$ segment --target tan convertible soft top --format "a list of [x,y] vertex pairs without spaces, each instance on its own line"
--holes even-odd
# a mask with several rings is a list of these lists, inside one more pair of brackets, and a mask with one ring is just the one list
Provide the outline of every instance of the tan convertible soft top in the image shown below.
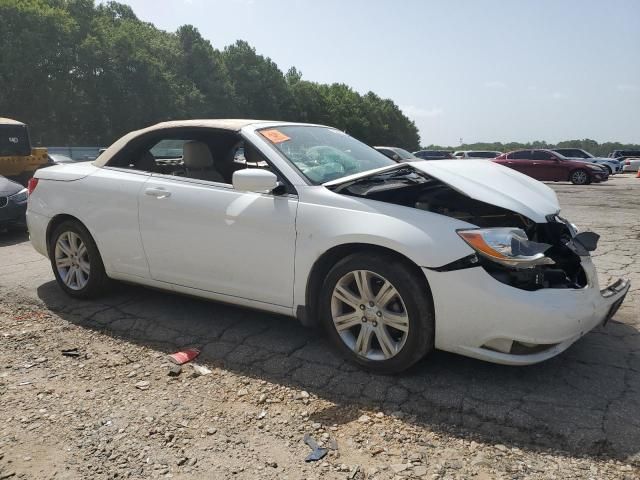
[[16,120],[8,118],[2,117],[0,117],[0,125],[20,125],[24,126],[25,124]]
[[[131,132],[127,134],[115,142],[100,155],[93,163],[96,166],[101,167],[107,164],[114,154],[119,151],[131,140],[143,134],[157,130],[161,130],[169,128],[190,127],[200,127],[234,131],[239,131],[244,127],[252,124],[261,123],[268,123],[269,121],[262,120],[242,119],[196,119],[192,120],[183,120],[163,122],[143,129]],[[286,122],[276,122],[281,124]]]

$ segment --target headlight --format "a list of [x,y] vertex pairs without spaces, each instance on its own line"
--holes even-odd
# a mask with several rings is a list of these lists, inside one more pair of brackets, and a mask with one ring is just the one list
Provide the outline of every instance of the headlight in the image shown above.
[[15,194],[11,195],[8,196],[9,199],[16,203],[21,203],[27,200],[28,196],[28,190],[25,188]]
[[604,169],[604,168],[598,165],[595,165],[591,164],[587,166],[593,170],[599,171],[603,171]]
[[550,258],[543,254],[551,245],[528,240],[525,232],[518,228],[506,228],[495,228],[463,230],[457,232],[466,243],[482,256],[497,263],[514,268],[531,268],[535,266],[556,263]]

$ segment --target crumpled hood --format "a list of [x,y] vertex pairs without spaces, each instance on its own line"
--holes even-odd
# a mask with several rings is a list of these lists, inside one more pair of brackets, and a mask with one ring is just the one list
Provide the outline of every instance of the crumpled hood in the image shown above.
[[20,184],[16,182],[12,181],[5,177],[0,176],[0,195],[5,196],[12,195],[21,191],[24,187]]
[[377,173],[405,167],[409,165],[441,181],[461,193],[476,200],[497,206],[520,214],[537,223],[545,223],[547,215],[559,213],[560,209],[557,197],[554,191],[543,183],[521,173],[488,160],[466,160],[422,161],[402,163],[354,175],[325,183],[324,186],[333,186]]

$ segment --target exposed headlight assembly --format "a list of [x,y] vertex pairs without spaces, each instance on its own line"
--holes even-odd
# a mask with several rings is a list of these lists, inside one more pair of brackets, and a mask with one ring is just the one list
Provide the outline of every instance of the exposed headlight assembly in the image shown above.
[[552,246],[548,244],[530,241],[522,228],[496,228],[461,230],[457,232],[464,241],[468,244],[481,256],[497,263],[514,268],[530,268],[540,265],[547,265],[556,263],[543,253]]
[[24,188],[15,194],[11,195],[8,196],[9,199],[16,203],[21,203],[26,201],[28,197],[28,192],[26,188]]

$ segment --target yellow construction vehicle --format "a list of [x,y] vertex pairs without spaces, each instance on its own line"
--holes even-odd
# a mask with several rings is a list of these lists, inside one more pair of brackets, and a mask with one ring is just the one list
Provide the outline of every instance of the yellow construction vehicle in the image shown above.
[[7,177],[20,183],[26,186],[28,179],[32,177],[34,172],[39,168],[49,164],[47,148],[32,148],[31,146],[28,128],[26,124],[15,120],[0,117],[0,175]]

